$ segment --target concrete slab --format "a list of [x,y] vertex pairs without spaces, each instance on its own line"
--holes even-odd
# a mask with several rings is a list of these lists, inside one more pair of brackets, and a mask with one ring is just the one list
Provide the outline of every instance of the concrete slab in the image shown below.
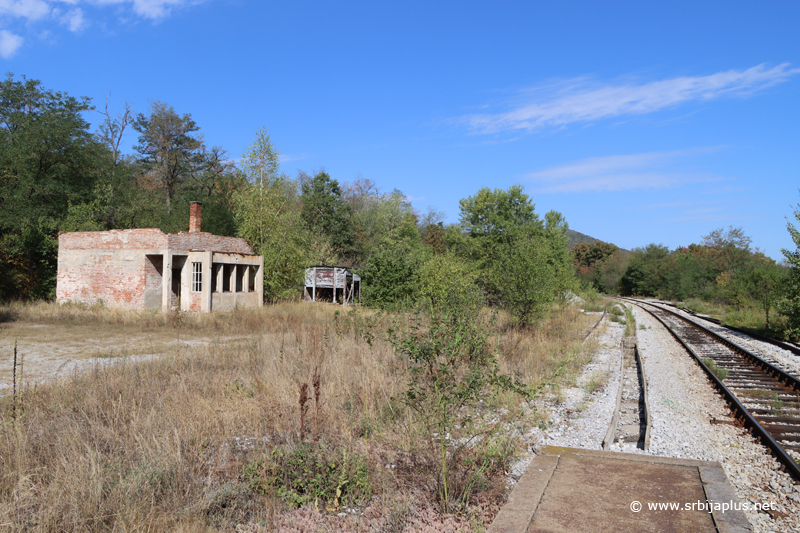
[[712,462],[545,446],[515,487],[505,505],[488,529],[489,533],[525,533],[586,531],[609,532],[631,531],[744,533],[751,530],[744,513],[734,507],[740,504],[720,465]]

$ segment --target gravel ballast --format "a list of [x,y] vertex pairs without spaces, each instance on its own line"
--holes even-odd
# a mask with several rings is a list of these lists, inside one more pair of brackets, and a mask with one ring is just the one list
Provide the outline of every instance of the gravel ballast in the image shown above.
[[[690,459],[716,461],[720,463],[741,502],[751,504],[775,503],[775,510],[767,512],[750,510],[744,511],[755,532],[800,533],[800,484],[794,484],[790,476],[780,471],[780,464],[743,429],[735,426],[729,409],[701,368],[665,328],[647,313],[634,306],[638,344],[646,375],[652,423],[649,452],[636,448],[634,444],[612,445],[611,451]],[[620,346],[624,326],[606,320],[604,329],[597,333],[600,346],[592,361],[577,380],[578,386],[562,391],[559,401],[553,398],[537,402],[538,411],[549,410],[550,422],[532,430],[526,435],[530,448],[535,451],[540,444],[599,450],[612,417],[619,384]],[[604,387],[590,394],[585,386],[592,378],[602,374],[607,376]],[[513,468],[512,477],[518,478],[531,458],[523,459]],[[758,350],[785,351],[760,341],[745,340],[759,345]],[[786,366],[796,357],[777,354],[775,358]],[[756,351],[737,335],[736,342]]]

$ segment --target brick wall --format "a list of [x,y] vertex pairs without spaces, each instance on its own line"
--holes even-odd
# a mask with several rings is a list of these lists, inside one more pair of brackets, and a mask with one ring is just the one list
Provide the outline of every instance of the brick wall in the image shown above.
[[229,252],[245,254],[254,254],[253,248],[244,239],[233,237],[218,236],[210,233],[202,232],[188,233],[190,232],[181,232],[178,234],[171,234],[167,235],[169,248],[175,250],[210,250],[220,252]]
[[[59,234],[59,252],[56,296],[58,302],[79,302],[93,304],[100,300],[108,305],[134,309],[161,308],[161,282],[164,266],[161,257],[166,250],[175,251],[208,250],[246,254],[253,254],[253,250],[244,239],[219,236],[203,232],[171,234],[167,235],[157,228],[100,232],[85,232],[63,233]],[[200,294],[182,294],[186,304],[190,309],[199,311],[201,306]],[[204,272],[204,283],[210,283],[210,272]],[[170,295],[170,301],[174,304],[174,297]]]
[[133,230],[116,230],[100,232],[83,232],[61,233],[59,237],[59,253],[63,250],[99,250],[148,249],[155,250],[167,248],[167,235],[158,229],[135,229]]
[[60,250],[58,259],[57,298],[58,302],[83,302],[91,305],[101,300],[107,305],[138,309],[144,309],[144,297],[146,282],[146,276],[144,267],[145,255],[142,251],[128,250]]

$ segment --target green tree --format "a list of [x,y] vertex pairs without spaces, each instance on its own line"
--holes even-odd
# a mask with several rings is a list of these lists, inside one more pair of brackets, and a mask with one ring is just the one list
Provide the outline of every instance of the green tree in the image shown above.
[[[543,230],[543,225],[535,212],[535,207],[531,202],[529,196],[523,193],[522,185],[514,185],[507,190],[482,188],[473,196],[460,200],[460,223],[463,237],[460,241],[452,243],[459,252],[477,263],[488,272],[491,268],[500,245],[508,242],[508,233],[518,227],[531,228],[535,231]],[[456,234],[450,236],[458,238]]]
[[658,296],[660,291],[665,287],[663,264],[669,253],[669,249],[665,246],[653,243],[644,248],[633,249],[633,254],[626,270],[620,282],[620,290],[623,295],[652,296]]
[[529,226],[521,226],[507,231],[507,235],[497,247],[495,258],[490,271],[490,286],[500,305],[510,313],[517,324],[528,325],[544,314],[553,301],[557,285],[556,272],[551,264],[552,250],[547,242],[536,229]]
[[359,232],[360,248],[360,257],[363,262],[368,262],[372,254],[384,248],[417,249],[421,244],[421,240],[417,225],[417,218],[411,205],[401,191],[395,189],[392,193],[384,194],[377,191],[362,198],[359,208],[353,213],[353,220]]
[[302,210],[298,199],[296,183],[278,172],[278,151],[273,145],[266,131],[262,129],[258,132],[254,141],[245,151],[242,157],[242,167],[247,184],[233,194],[233,199],[239,235],[252,243],[257,253],[264,256],[264,295],[267,302],[296,297],[302,289],[305,268],[310,266],[307,253],[308,233],[302,218]]
[[533,225],[541,227],[541,223],[535,213],[535,206],[531,203],[528,195],[524,194],[522,185],[517,184],[512,186],[506,191],[499,189],[482,188],[473,196],[459,201],[461,210],[460,219],[463,230],[473,237],[487,237],[497,239],[501,238],[504,232],[514,227]]
[[784,280],[784,268],[766,261],[752,269],[745,278],[745,282],[748,287],[750,295],[758,304],[765,314],[765,328],[769,330],[770,326],[769,315],[781,293],[782,284]]
[[[776,308],[779,313],[787,317],[786,337],[795,340],[800,339],[800,230],[787,220],[787,230],[795,246],[795,250],[785,249],[781,250],[785,258],[785,263],[790,267],[782,288],[783,297],[776,302]],[[794,219],[800,222],[800,204],[794,210]]]
[[168,214],[172,213],[171,202],[179,187],[192,176],[208,168],[213,162],[206,157],[205,146],[201,136],[196,134],[200,129],[189,114],[178,115],[172,106],[157,100],[151,102],[149,114],[139,113],[133,122],[133,127],[139,134],[138,143],[134,148],[140,155],[139,163],[142,167],[146,177],[154,186],[163,192]]
[[419,293],[420,297],[430,302],[432,306],[439,307],[445,303],[449,294],[455,293],[461,298],[465,298],[468,293],[474,292],[477,288],[477,273],[473,266],[453,254],[441,253],[430,255],[420,266],[418,271],[419,283]]
[[337,180],[331,178],[327,172],[319,171],[312,178],[301,173],[301,202],[303,207],[302,214],[303,219],[312,233],[322,237],[330,243],[336,255],[340,257],[351,257],[355,251],[354,241],[355,237],[353,225],[351,220],[352,214],[350,206],[344,202],[341,189]]
[[86,203],[90,198],[100,173],[103,149],[89,131],[82,113],[92,109],[89,98],[74,98],[64,93],[45,89],[39,80],[15,80],[10,73],[0,84],[0,266],[6,279],[0,286],[0,297],[53,297],[55,286],[57,247],[57,233],[72,204]]
[[363,300],[366,304],[379,307],[393,307],[399,305],[409,305],[417,301],[419,288],[419,271],[422,260],[420,248],[413,249],[406,246],[398,246],[384,246],[377,249],[369,258],[365,267],[361,272],[363,283]]
[[553,275],[555,296],[564,301],[568,292],[576,288],[576,282],[568,246],[568,232],[569,226],[566,220],[560,212],[552,210],[545,214],[545,225],[543,237],[548,248],[548,264]]

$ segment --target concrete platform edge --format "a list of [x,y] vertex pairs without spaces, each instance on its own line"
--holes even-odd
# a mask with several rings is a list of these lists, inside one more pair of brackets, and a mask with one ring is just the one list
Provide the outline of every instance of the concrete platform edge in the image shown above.
[[[707,501],[723,503],[739,501],[721,465],[716,462],[655,456],[548,446],[543,446],[539,454],[531,462],[526,471],[512,490],[507,502],[487,529],[487,533],[525,533],[529,526],[551,479],[562,455],[569,454],[656,464],[697,467]],[[721,533],[746,533],[752,531],[750,524],[743,511],[732,509],[725,511],[712,511],[712,517],[717,530]]]

